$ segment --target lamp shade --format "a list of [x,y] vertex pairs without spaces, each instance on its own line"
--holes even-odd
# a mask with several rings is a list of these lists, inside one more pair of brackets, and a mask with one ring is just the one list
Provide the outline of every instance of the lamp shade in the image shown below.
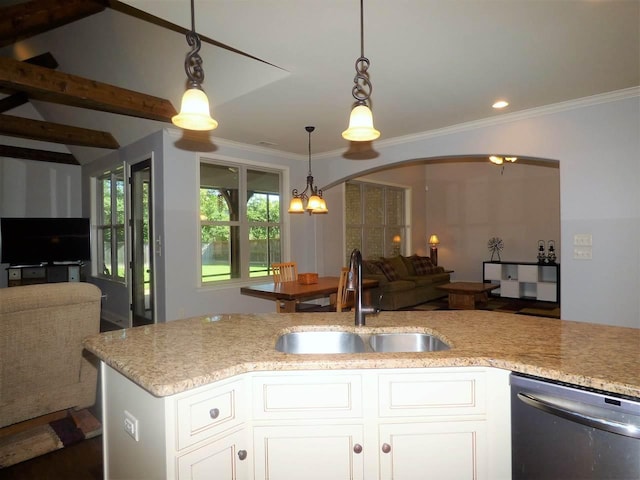
[[372,113],[368,106],[362,104],[354,107],[351,112],[348,129],[342,132],[342,137],[347,140],[354,141],[371,141],[376,139],[380,136],[380,132],[374,128]]
[[324,214],[328,213],[328,210],[325,199],[321,197],[319,197],[319,202],[318,206],[314,209],[312,211],[313,214]]
[[304,208],[302,199],[299,197],[293,197],[290,202],[290,207],[289,205],[288,213],[298,214],[299,213],[304,213]]
[[212,130],[218,127],[218,122],[210,116],[209,102],[205,92],[198,88],[191,88],[186,90],[182,98],[180,113],[172,117],[172,122],[177,126],[184,129],[201,131]]
[[429,242],[427,242],[433,246],[440,244],[438,236],[434,234],[432,234],[429,239]]
[[313,194],[309,197],[306,209],[309,210],[314,211],[321,207],[322,201],[321,203],[321,199],[317,194]]

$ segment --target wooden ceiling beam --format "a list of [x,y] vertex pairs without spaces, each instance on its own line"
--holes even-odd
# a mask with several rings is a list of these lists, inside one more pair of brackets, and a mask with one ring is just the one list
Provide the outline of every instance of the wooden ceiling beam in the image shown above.
[[77,76],[22,62],[5,57],[0,57],[0,87],[26,93],[29,97],[44,101],[101,111],[171,123],[171,118],[178,113],[170,101],[163,98],[156,97]]
[[47,31],[97,13],[105,9],[104,3],[100,1],[88,0],[34,0],[7,6],[0,8],[0,47],[12,44],[18,41]]
[[18,61],[5,57],[0,57],[0,87],[27,93],[32,98],[44,101],[113,113],[166,122],[171,123],[171,118],[178,113],[168,100],[125,89],[85,78]]
[[0,115],[0,134],[29,139],[70,145],[74,145],[110,149],[115,149],[119,148],[119,144],[110,133],[65,125],[58,124],[8,115]]
[[5,145],[0,145],[0,157],[15,158],[40,161],[62,164],[75,165],[80,165],[75,156],[69,153],[56,152],[43,150],[39,150]]

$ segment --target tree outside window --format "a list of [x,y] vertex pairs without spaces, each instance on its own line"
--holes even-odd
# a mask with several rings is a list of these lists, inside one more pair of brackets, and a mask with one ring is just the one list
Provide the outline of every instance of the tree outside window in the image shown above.
[[97,272],[98,276],[118,281],[124,281],[126,268],[125,233],[125,192],[124,171],[122,167],[113,171],[106,172],[96,179],[97,207],[96,213],[97,247]]
[[282,257],[281,234],[281,175],[279,171],[259,169],[242,165],[203,161],[200,165],[200,221],[201,243],[201,283],[216,282],[270,275],[270,263],[279,262]]

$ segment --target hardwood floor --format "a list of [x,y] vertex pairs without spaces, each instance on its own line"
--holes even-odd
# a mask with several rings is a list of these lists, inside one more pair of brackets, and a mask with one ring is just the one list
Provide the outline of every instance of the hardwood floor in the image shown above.
[[103,480],[102,436],[98,436],[60,450],[44,455],[35,458],[4,469],[0,469],[0,480]]

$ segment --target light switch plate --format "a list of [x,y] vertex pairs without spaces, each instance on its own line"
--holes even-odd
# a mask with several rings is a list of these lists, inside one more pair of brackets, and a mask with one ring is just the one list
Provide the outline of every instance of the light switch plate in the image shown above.
[[574,246],[592,246],[592,234],[575,234],[574,237]]

